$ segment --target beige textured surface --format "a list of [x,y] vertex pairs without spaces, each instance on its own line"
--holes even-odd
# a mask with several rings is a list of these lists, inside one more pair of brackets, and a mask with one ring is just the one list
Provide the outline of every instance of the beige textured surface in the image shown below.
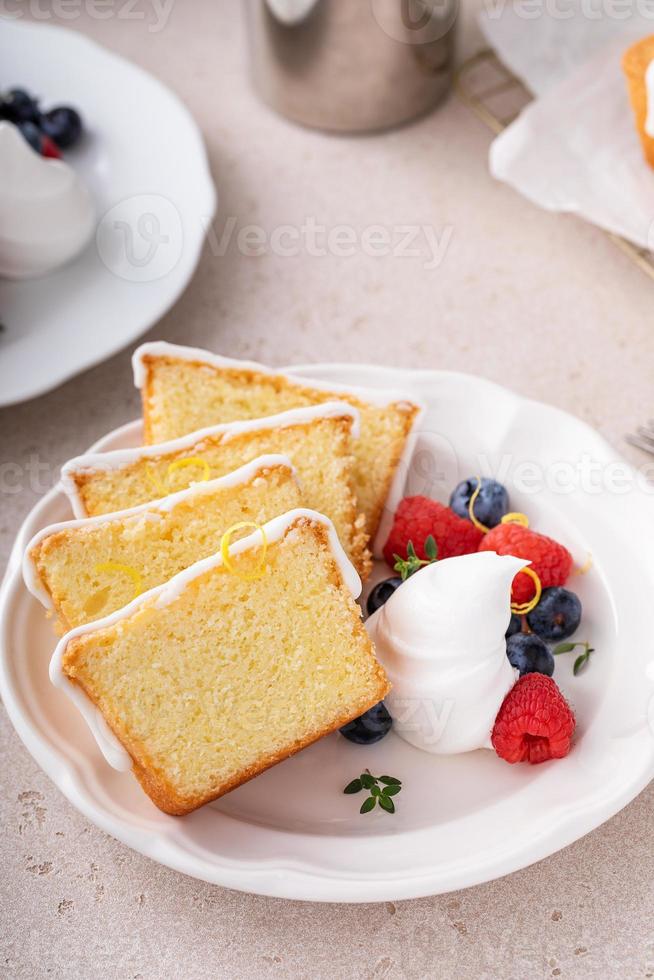
[[[456,100],[414,126],[371,139],[335,139],[294,128],[260,106],[244,82],[240,23],[233,0],[179,0],[164,31],[149,34],[146,20],[78,18],[68,22],[146,67],[172,86],[190,105],[206,134],[222,204],[216,234],[230,214],[242,225],[300,224],[310,215],[329,226],[422,223],[453,227],[450,247],[439,269],[423,269],[425,257],[244,256],[232,247],[221,258],[207,250],[191,288],[150,336],[208,345],[231,355],[261,358],[275,364],[327,358],[473,371],[579,414],[622,448],[622,434],[654,411],[652,391],[654,285],[593,228],[540,212],[488,178],[485,161],[490,135]],[[652,788],[605,826],[551,859],[499,882],[440,898],[374,906],[314,906],[246,896],[199,883],[152,864],[92,827],[68,805],[23,749],[2,711],[0,928],[3,934],[0,975],[8,977],[165,978],[433,978],[649,977],[654,976]],[[5,558],[17,526],[64,460],[137,411],[127,351],[39,400],[0,413],[0,446],[20,491],[0,494],[2,554]],[[478,46],[470,5],[466,9],[465,50]]]

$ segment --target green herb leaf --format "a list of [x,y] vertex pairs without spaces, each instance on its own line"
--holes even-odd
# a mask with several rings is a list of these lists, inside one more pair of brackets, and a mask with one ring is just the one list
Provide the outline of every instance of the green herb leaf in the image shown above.
[[375,806],[377,801],[376,797],[370,796],[363,803],[360,809],[360,813],[363,814],[370,812]]
[[401,577],[403,581],[424,566],[429,564],[436,559],[437,548],[436,543],[431,535],[425,540],[426,547],[431,538],[433,545],[429,545],[429,551],[433,554],[433,558],[429,556],[425,559],[418,558],[412,540],[407,543],[407,557],[403,558],[397,554],[393,554],[394,562],[394,569]]
[[434,536],[430,534],[425,540],[424,549],[426,556],[430,561],[434,561],[437,559],[438,549]]
[[556,655],[562,654],[570,652],[576,648],[577,644],[575,643],[565,642],[559,644],[553,648],[552,653]]
[[370,794],[363,802],[360,808],[360,813],[364,814],[373,810],[378,803],[387,813],[395,813],[395,806],[392,798],[401,792],[402,787],[401,780],[395,777],[387,775],[376,777],[367,768],[360,776],[348,783],[343,792],[347,794],[355,794],[365,788]]
[[580,647],[583,651],[576,659],[573,666],[573,675],[576,676],[585,666],[588,662],[591,654],[595,652],[588,641],[571,642],[563,643],[556,646],[552,651],[554,655],[570,652]]
[[388,798],[385,796],[379,796],[379,804],[382,809],[389,813],[395,813],[395,807],[392,799]]

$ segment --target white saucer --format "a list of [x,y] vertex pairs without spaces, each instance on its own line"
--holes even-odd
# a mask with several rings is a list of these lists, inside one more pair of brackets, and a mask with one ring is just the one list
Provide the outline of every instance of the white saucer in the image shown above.
[[[338,365],[311,366],[293,372],[346,384],[405,388],[428,403],[424,429],[409,470],[406,490],[446,500],[457,479],[480,472],[497,475],[510,488],[512,506],[529,514],[533,527],[566,542],[581,565],[592,551],[592,569],[570,582],[585,606],[579,639],[589,639],[597,650],[587,670],[573,678],[572,655],[558,656],[555,678],[576,709],[578,729],[573,751],[566,759],[537,766],[509,766],[487,750],[456,757],[435,757],[414,749],[392,734],[372,748],[356,746],[334,734],[211,805],[183,819],[158,813],[131,776],[110,770],[72,704],[48,682],[47,666],[56,639],[40,605],[23,587],[19,565],[25,542],[42,525],[71,515],[66,501],[56,488],[31,513],[18,536],[0,601],[2,659],[0,665],[1,693],[15,727],[31,753],[73,805],[104,830],[154,860],[207,881],[250,892],[297,899],[352,902],[402,899],[462,888],[506,874],[553,853],[599,825],[628,803],[654,775],[654,657],[651,651],[650,603],[654,588],[652,496],[635,485],[636,475],[596,433],[579,421],[555,409],[520,398],[488,382],[462,375]],[[342,795],[343,787],[364,769],[399,777],[404,783],[394,816],[378,810],[359,816],[360,797]],[[99,447],[105,449],[137,444],[141,427],[134,423],[105,437]],[[624,493],[585,485],[587,472],[596,485],[616,480],[619,466]],[[522,479],[534,488],[541,472],[545,483],[537,492],[515,486]]]
[[109,357],[143,333],[173,305],[188,283],[196,267],[207,228],[215,212],[216,198],[201,134],[187,109],[171,91],[138,67],[113,54],[78,33],[54,26],[2,19],[0,31],[0,56],[3,85],[24,87],[40,97],[44,109],[63,102],[80,108],[89,132],[80,145],[65,154],[65,160],[78,171],[91,190],[97,208],[98,234],[72,263],[43,278],[18,282],[0,281],[0,406],[16,403],[48,391],[80,371]]

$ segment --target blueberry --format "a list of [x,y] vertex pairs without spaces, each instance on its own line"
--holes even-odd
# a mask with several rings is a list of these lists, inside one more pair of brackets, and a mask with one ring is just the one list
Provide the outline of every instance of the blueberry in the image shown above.
[[75,109],[67,106],[59,106],[43,114],[41,118],[41,127],[44,133],[48,136],[61,148],[69,148],[79,140],[83,129],[81,117]]
[[42,134],[38,127],[33,122],[19,122],[17,127],[25,139],[27,141],[34,151],[40,154],[42,147]]
[[[473,511],[476,519],[486,527],[491,528],[499,524],[503,515],[509,511],[509,498],[506,489],[498,482],[489,478],[481,477],[481,488],[473,506]],[[478,478],[472,477],[459,483],[451,494],[449,503],[450,509],[460,517],[470,520],[470,514],[469,509],[470,501],[478,485]]]
[[15,87],[4,94],[0,103],[0,117],[15,123],[30,122],[38,124],[41,116],[37,101],[25,90]]
[[509,625],[505,634],[506,639],[522,631],[522,622],[521,617],[514,613],[512,613]]
[[402,583],[401,577],[392,577],[378,583],[371,591],[368,596],[366,606],[368,615],[372,615],[375,611],[385,604],[394,592]]
[[392,727],[392,719],[383,702],[379,702],[361,716],[351,721],[340,729],[341,734],[351,742],[362,745],[368,745],[378,742],[386,736]]
[[521,632],[510,637],[507,642],[507,656],[512,666],[518,669],[520,676],[530,673],[538,673],[552,676],[555,664],[554,658],[546,645],[538,636]]
[[578,597],[570,591],[561,587],[552,587],[544,590],[537,606],[528,614],[527,619],[530,628],[544,640],[557,641],[570,637],[578,627],[582,616],[582,606]]

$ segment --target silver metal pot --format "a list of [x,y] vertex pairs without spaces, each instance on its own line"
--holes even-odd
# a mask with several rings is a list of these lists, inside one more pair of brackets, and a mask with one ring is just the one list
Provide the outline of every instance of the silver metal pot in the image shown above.
[[304,125],[335,131],[367,131],[391,127],[407,121],[434,107],[450,88],[453,69],[454,39],[458,0],[246,0],[253,75],[257,91],[270,106],[286,116]]

